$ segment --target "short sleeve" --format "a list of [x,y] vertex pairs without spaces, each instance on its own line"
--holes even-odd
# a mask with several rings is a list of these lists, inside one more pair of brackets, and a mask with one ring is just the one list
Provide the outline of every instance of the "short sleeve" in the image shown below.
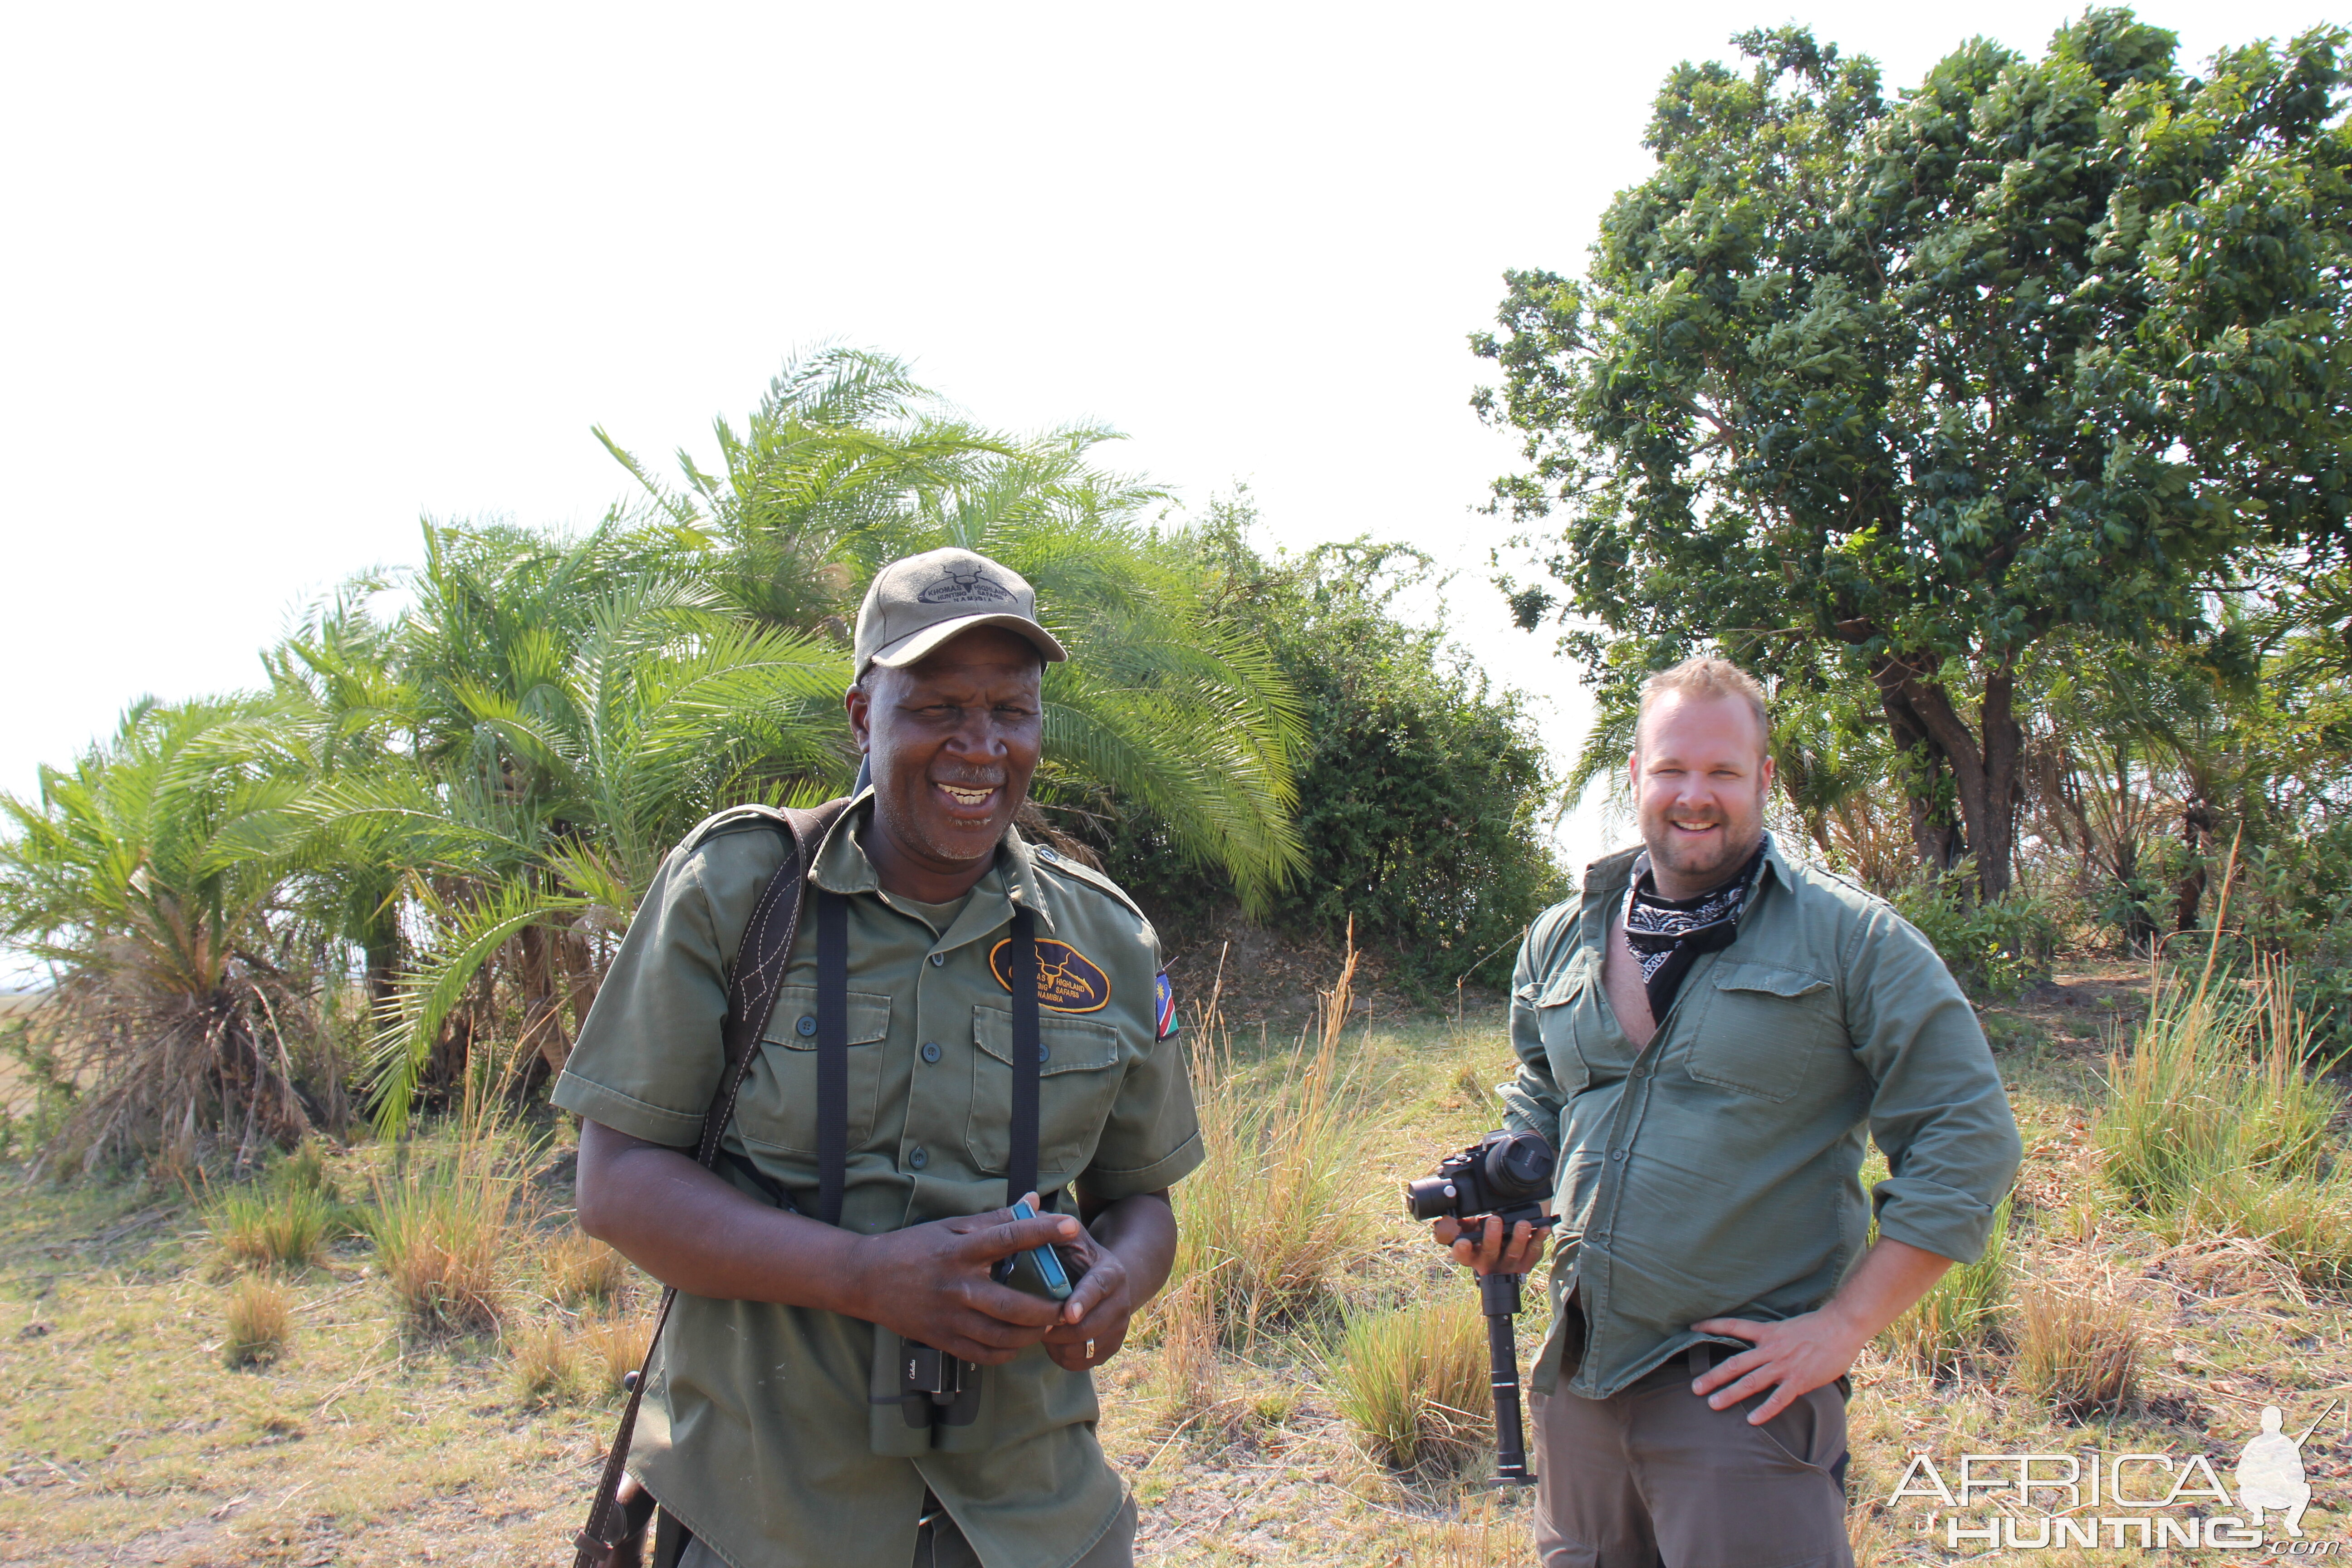
[[733,833],[671,855],[639,906],[551,1096],[556,1105],[635,1138],[672,1147],[695,1145],[725,1065],[722,1029],[727,1009],[726,963],[761,886],[782,856],[774,834]]
[[1157,958],[1157,937],[1146,925],[1142,939],[1153,954],[1154,984],[1141,1056],[1128,1068],[1090,1163],[1080,1178],[1091,1196],[1106,1203],[1169,1187],[1203,1163],[1204,1153],[1182,1034],[1175,1026],[1172,989]]

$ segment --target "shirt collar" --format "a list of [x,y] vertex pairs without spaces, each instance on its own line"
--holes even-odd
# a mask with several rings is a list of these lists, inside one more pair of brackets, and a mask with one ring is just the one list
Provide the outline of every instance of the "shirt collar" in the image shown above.
[[[845,895],[881,892],[878,877],[859,839],[858,829],[872,817],[874,793],[870,786],[852,799],[818,848],[810,877],[821,889]],[[986,917],[986,906],[997,900],[978,897],[1001,885],[1011,906],[1033,910],[1042,931],[1049,933],[1055,928],[1037,873],[1034,851],[1015,827],[1008,826],[991,871],[973,888],[974,896],[950,933],[958,935],[977,912]],[[1010,909],[1000,909],[982,929],[991,931],[1009,918]]]

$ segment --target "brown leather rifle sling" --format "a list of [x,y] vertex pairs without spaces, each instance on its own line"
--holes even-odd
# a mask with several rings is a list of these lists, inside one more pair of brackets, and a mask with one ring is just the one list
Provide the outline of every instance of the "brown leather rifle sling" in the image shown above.
[[[721,1031],[726,1061],[719,1084],[706,1114],[696,1160],[707,1169],[714,1166],[746,1072],[759,1047],[785,973],[805,899],[808,869],[824,837],[849,804],[844,798],[808,811],[786,809],[782,814],[793,852],[764,887],[748,923],[728,984],[729,1007]],[[645,1362],[635,1375],[585,1526],[575,1539],[574,1568],[598,1568],[629,1530],[616,1500],[646,1383],[646,1372],[677,1295],[674,1287],[664,1289]],[[833,1129],[837,1142],[845,1132],[845,988],[820,985],[820,992],[835,991],[835,1007],[845,1021],[836,1037],[842,1047],[820,1057],[820,1125]],[[829,1221],[837,1220],[840,1182],[835,1174]],[[828,1081],[838,1104],[822,1104]],[[824,1057],[841,1056],[828,1074]]]

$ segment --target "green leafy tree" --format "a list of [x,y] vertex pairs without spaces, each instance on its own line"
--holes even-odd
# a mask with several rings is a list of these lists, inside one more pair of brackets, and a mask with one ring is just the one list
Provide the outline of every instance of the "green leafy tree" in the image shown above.
[[[847,633],[872,572],[904,554],[957,542],[1007,561],[1038,586],[1044,615],[1075,656],[1049,672],[1041,801],[1081,814],[1141,813],[1164,825],[1179,858],[1226,869],[1255,903],[1267,900],[1300,860],[1289,809],[1297,703],[1259,637],[1211,616],[1199,584],[1171,562],[1138,514],[1159,492],[1097,469],[1087,455],[1103,433],[1081,428],[1014,442],[950,418],[887,357],[836,349],[789,364],[740,431],[721,422],[718,476],[681,457],[686,485],[672,490],[616,448],[652,503],[571,541],[509,526],[427,528],[425,562],[406,582],[414,601],[386,632],[413,771],[388,765],[373,783],[318,792],[316,809],[347,837],[345,867],[400,867],[404,908],[428,928],[376,1053],[379,1121],[396,1126],[425,1090],[457,1081],[504,994],[519,1012],[522,1046],[557,1068],[597,988],[599,943],[616,933],[668,845],[708,811],[743,799],[808,802],[846,790],[856,763],[839,699],[852,678]],[[338,658],[305,656],[301,683],[331,708],[347,683]]]
[[[1477,406],[1525,435],[1529,470],[1497,483],[1499,500],[1530,525],[1558,509],[1566,526],[1542,548],[1568,610],[1599,624],[1564,640],[1619,679],[1709,643],[1777,675],[1831,651],[1874,684],[1893,745],[1911,760],[1918,851],[1932,863],[1974,855],[1980,894],[1997,897],[2011,881],[2025,726],[2018,707],[2021,659],[2060,628],[2130,643],[2199,631],[2207,591],[2258,550],[2340,558],[2352,497],[2352,342],[2345,329],[2352,270],[2352,141],[2341,119],[2343,30],[2223,52],[2202,79],[2178,68],[2172,34],[2103,9],[2061,29],[2039,61],[1979,39],[1941,61],[1916,90],[1888,101],[1874,68],[1790,27],[1738,37],[1751,69],[1686,64],[1663,88],[1647,136],[1659,170],[1612,205],[1583,281],[1538,271],[1510,273],[1499,334],[1473,340],[1506,374]],[[1554,603],[1549,587],[1507,584],[1524,625]],[[1931,808],[1948,778],[1959,823]]]
[[[1339,935],[1352,922],[1358,940],[1381,943],[1397,958],[1397,975],[1416,987],[1444,990],[1463,977],[1493,979],[1528,920],[1558,894],[1562,881],[1541,831],[1558,793],[1531,719],[1514,692],[1496,691],[1437,627],[1409,626],[1397,615],[1398,595],[1429,581],[1428,561],[1407,548],[1362,542],[1323,546],[1302,556],[1269,560],[1248,542],[1254,514],[1245,501],[1217,503],[1201,527],[1169,542],[1198,580],[1212,584],[1220,617],[1261,634],[1304,708],[1306,735],[1295,773],[1304,871],[1265,911],[1272,922]],[[1216,881],[1186,875],[1154,822],[1123,822],[1111,837],[1111,868],[1179,921],[1210,914],[1226,890]]]
[[[502,970],[520,1009],[520,1046],[557,1068],[593,1001],[600,973],[591,939],[617,931],[669,844],[716,805],[747,799],[812,800],[845,787],[851,770],[838,710],[847,661],[828,641],[744,617],[699,574],[703,559],[667,532],[617,517],[576,541],[507,527],[427,527],[425,564],[406,581],[414,600],[383,636],[400,680],[382,694],[403,706],[389,722],[409,739],[370,773],[319,779],[305,805],[341,847],[336,865],[362,898],[376,897],[387,871],[399,879],[399,905],[424,917],[434,936],[408,969],[374,1053],[378,1121],[397,1127],[427,1084],[461,1079]],[[308,679],[292,681],[330,710],[347,679],[327,637],[297,639]]]
[[1073,656],[1046,671],[1045,751],[1035,794],[1049,808],[1148,814],[1179,861],[1227,874],[1249,906],[1262,909],[1304,864],[1291,810],[1301,720],[1297,702],[1255,628],[1218,616],[1203,584],[1144,518],[1165,492],[1098,467],[1093,450],[1115,436],[1098,426],[1074,426],[1024,439],[982,431],[955,417],[893,357],[832,347],[791,361],[740,432],[722,420],[716,431],[723,468],[714,476],[681,453],[684,487],[667,487],[607,437],[606,442],[683,537],[708,551],[707,573],[749,614],[845,645],[868,582],[889,560],[950,544],[976,550],[1019,570],[1036,588],[1042,617]]
[[299,763],[283,752],[278,709],[266,698],[163,705],[144,700],[130,709],[116,734],[67,770],[43,769],[37,799],[0,796],[11,834],[0,840],[0,941],[51,966],[60,981],[39,1022],[58,1041],[58,1074],[76,1089],[73,1110],[49,1152],[77,1155],[85,1169],[169,1147],[189,1159],[223,1146],[247,1161],[340,1115],[339,1088],[331,1063],[312,1099],[302,1093],[296,1059],[320,1040],[300,945],[280,921],[308,836],[295,806],[303,785]]

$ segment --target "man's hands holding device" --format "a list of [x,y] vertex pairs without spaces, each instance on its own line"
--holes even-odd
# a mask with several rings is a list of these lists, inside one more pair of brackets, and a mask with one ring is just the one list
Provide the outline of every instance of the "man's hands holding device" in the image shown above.
[[[1175,1221],[1164,1191],[1098,1204],[1077,1190],[1086,1224],[1062,1214],[1017,1219],[1011,1208],[921,1224],[875,1237],[842,1230],[751,1197],[681,1152],[587,1121],[582,1125],[580,1218],[583,1229],[617,1247],[664,1282],[698,1295],[813,1307],[858,1317],[971,1363],[1003,1364],[1032,1344],[1044,1342],[1055,1363],[1072,1371],[1101,1366],[1121,1347],[1133,1311],[1163,1284],[1175,1250]],[[1055,1247],[1074,1285],[1068,1300],[1054,1301],[991,1279],[999,1262],[1040,1247]]]
[[[1135,1306],[1126,1265],[1073,1216],[1051,1215],[1022,1218],[1012,1208],[926,1223],[866,1239],[856,1315],[971,1363],[1003,1365],[1030,1345],[1043,1342],[1055,1363],[1072,1371],[1099,1367],[1120,1347]],[[1072,1283],[1067,1300],[1056,1300],[994,1277],[1002,1271],[1036,1285],[1037,1264],[1023,1256],[1037,1248],[1052,1248]],[[999,1269],[1008,1260],[1017,1270]]]
[[1523,1221],[1511,1227],[1507,1247],[1503,1228],[1490,1216],[1485,1216],[1482,1233],[1475,1242],[1464,1234],[1464,1226],[1450,1215],[1432,1221],[1432,1234],[1439,1245],[1449,1249],[1455,1262],[1471,1268],[1481,1276],[1499,1272],[1523,1275],[1532,1270],[1543,1255],[1545,1232],[1533,1224]]

